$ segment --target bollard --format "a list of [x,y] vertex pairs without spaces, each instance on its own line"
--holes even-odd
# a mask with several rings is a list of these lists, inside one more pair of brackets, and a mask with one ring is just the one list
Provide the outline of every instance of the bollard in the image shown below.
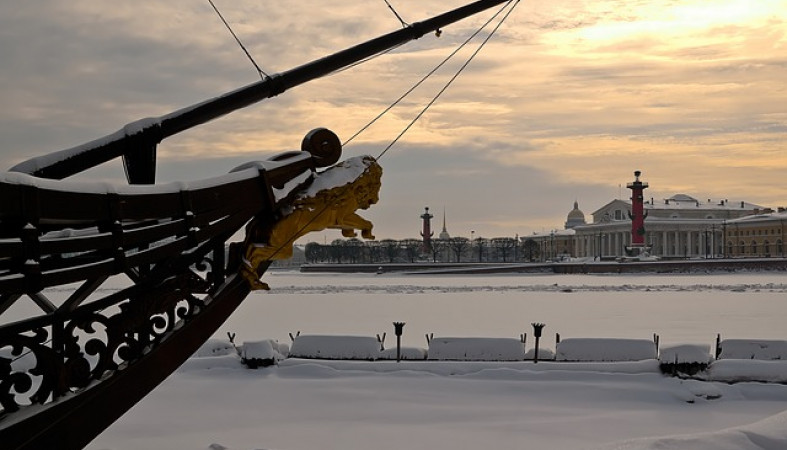
[[537,363],[538,361],[539,343],[543,328],[545,327],[545,323],[532,323],[531,325],[533,326],[535,339],[534,362]]
[[405,322],[393,322],[395,334],[397,338],[397,362],[400,362],[401,358],[401,337],[403,329]]
[[716,342],[715,355],[715,359],[719,359],[719,357],[721,353],[721,335],[717,333]]

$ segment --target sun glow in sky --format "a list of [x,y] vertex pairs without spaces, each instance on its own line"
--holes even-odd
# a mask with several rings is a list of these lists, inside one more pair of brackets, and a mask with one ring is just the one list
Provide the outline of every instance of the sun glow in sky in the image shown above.
[[[375,223],[377,237],[417,237],[424,205],[441,217],[444,210],[451,235],[497,237],[560,228],[576,199],[587,216],[620,194],[619,186],[631,180],[633,170],[640,170],[657,200],[681,192],[700,198],[743,200],[774,208],[787,205],[785,135],[787,124],[787,0],[723,0],[621,1],[560,0],[552,2],[520,2],[507,22],[439,100],[381,161],[385,171],[380,203],[364,214]],[[6,169],[26,158],[69,147],[111,133],[131,121],[170,112],[256,81],[258,75],[206,2],[181,1],[114,4],[92,0],[33,0],[6,7],[0,17],[0,157]],[[492,14],[488,12],[444,29],[440,39],[430,35],[356,68],[301,86],[279,96],[163,142],[158,149],[159,181],[190,180],[219,175],[242,163],[298,147],[302,136],[310,129],[326,125],[346,140],[420,79]],[[281,72],[401,26],[383,2],[224,2],[215,2],[263,70]],[[376,155],[410,122],[470,55],[468,48],[345,149],[345,157],[365,153]],[[455,1],[391,2],[406,21],[413,22],[466,3]],[[122,179],[119,162],[87,175],[99,179]]]

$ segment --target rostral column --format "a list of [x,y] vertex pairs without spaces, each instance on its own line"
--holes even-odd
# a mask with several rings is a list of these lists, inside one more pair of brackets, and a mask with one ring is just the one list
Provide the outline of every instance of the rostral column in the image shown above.
[[423,250],[426,252],[431,251],[431,239],[434,233],[431,231],[430,220],[434,216],[429,213],[429,208],[425,206],[425,212],[420,216],[423,220],[423,229],[421,233],[423,240]]
[[643,193],[644,189],[648,188],[648,183],[640,181],[641,170],[634,171],[635,181],[627,184],[627,188],[632,190],[631,200],[632,206],[629,216],[632,222],[631,237],[631,246],[633,250],[638,248],[637,253],[640,253],[645,248],[645,235],[646,233],[644,223],[646,215],[644,212],[644,198]]

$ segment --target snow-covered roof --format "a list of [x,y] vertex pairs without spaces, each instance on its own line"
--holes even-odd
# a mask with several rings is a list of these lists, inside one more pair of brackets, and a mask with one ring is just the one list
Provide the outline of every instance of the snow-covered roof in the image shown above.
[[522,236],[522,240],[523,239],[538,237],[567,237],[574,236],[577,232],[573,229],[560,229],[558,230],[553,230],[548,232],[534,233],[529,236]]
[[718,200],[707,199],[703,201],[694,198],[685,194],[678,194],[659,202],[646,202],[644,206],[647,209],[681,209],[726,210],[737,210],[741,209],[745,210],[764,209],[762,206],[744,201],[730,201],[726,199]]
[[779,221],[787,221],[787,210],[782,210],[782,211],[763,214],[759,214],[751,215],[746,216],[735,219],[728,220],[726,224],[744,224],[760,222]]
[[[745,201],[730,201],[726,199],[719,200],[707,199],[702,201],[685,194],[677,194],[669,198],[658,201],[652,199],[643,203],[646,210],[718,210],[762,210],[766,207]],[[594,216],[599,214],[608,209],[613,205],[617,203],[622,204],[621,206],[630,207],[632,202],[620,199],[615,199],[592,213]]]

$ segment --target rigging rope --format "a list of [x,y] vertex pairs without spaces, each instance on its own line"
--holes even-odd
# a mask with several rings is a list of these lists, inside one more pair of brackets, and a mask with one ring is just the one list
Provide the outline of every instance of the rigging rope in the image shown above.
[[458,53],[498,16],[505,10],[511,2],[508,2],[462,43],[436,66],[396,100],[344,142],[343,146],[348,144],[391,110],[435,73]]
[[384,1],[388,7],[393,13],[400,22],[403,28],[405,28],[410,25],[406,23],[393,7],[389,1],[388,0],[384,0]]
[[[510,0],[496,13],[466,40],[458,49],[453,52],[424,78],[395,102],[373,120],[372,123],[377,120],[410,93],[427,78],[430,76],[449,59],[455,55],[470,40],[478,34],[508,7],[511,6],[508,11],[490,33],[446,84],[400,133],[375,159],[377,161],[395,145],[412,126],[439,98],[458,77],[508,18],[520,1],[521,0]],[[292,237],[284,244],[278,248],[272,253],[271,259],[286,247],[285,246],[294,244],[294,240],[315,220],[327,211],[332,205],[326,204],[310,220],[294,233]],[[345,185],[339,196],[339,199],[350,187],[350,185]],[[364,130],[369,127],[370,123],[363,128],[350,139],[357,137]]]
[[208,1],[221,20],[234,38],[237,43],[246,55],[257,71],[261,78],[261,79],[270,78],[268,74],[262,70],[253,58],[244,45],[233,30],[215,5],[212,0],[208,0]]
[[520,0],[512,0],[503,7],[503,10],[513,2],[513,5],[500,21],[467,60],[436,95],[433,98],[411,121],[400,133],[376,158],[378,160],[391,148],[395,145],[398,141],[415,123],[439,98],[468,66],[498,30],[513,11],[518,4]]

